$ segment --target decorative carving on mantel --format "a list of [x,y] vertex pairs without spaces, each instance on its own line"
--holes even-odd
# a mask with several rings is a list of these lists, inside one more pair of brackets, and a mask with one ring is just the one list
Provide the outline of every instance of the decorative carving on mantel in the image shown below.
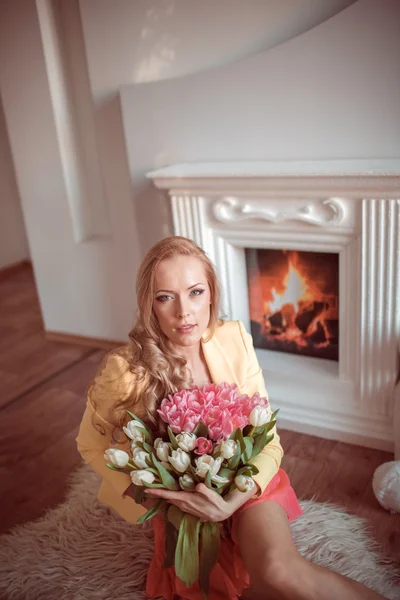
[[280,223],[286,221],[302,221],[317,226],[337,226],[344,220],[345,212],[344,203],[343,199],[333,197],[320,200],[312,201],[299,207],[295,207],[282,210],[276,210],[269,208],[255,207],[248,203],[240,201],[237,197],[224,197],[215,201],[212,205],[212,210],[215,217],[218,221],[225,223],[237,222],[250,219],[264,220],[273,223]]

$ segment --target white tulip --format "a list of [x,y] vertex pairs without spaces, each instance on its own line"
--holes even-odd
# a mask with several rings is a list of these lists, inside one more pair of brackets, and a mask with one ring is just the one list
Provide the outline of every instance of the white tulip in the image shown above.
[[184,432],[176,436],[176,440],[179,446],[183,451],[188,452],[189,452],[195,449],[197,441],[197,436],[192,433]]
[[249,418],[250,424],[254,427],[259,427],[265,424],[270,420],[271,413],[269,407],[255,406],[251,412]]
[[219,475],[216,475],[212,476],[212,482],[217,483],[226,484],[224,483],[229,483],[229,478],[220,476]]
[[195,483],[191,475],[190,475],[186,473],[184,475],[179,478],[179,482],[181,489],[186,491],[190,491],[195,489]]
[[113,448],[109,448],[111,449],[106,450],[104,454],[104,458],[108,461],[117,466],[121,467],[125,467],[128,463],[130,459],[129,455],[125,451]]
[[254,488],[255,484],[254,480],[250,477],[248,477],[243,475],[239,475],[235,477],[235,483],[237,487],[240,491],[245,492],[250,490]]
[[212,477],[216,475],[220,469],[223,460],[221,457],[215,458],[211,456],[206,454],[197,458],[195,462],[196,464],[196,475],[204,479],[210,470]]
[[223,458],[228,460],[234,456],[236,452],[237,448],[237,442],[233,440],[228,440],[226,441],[222,441],[220,445],[220,452]]
[[130,420],[125,427],[123,425],[123,430],[130,439],[134,441],[144,441],[145,437],[145,428],[138,422],[134,420]]
[[176,450],[172,450],[172,455],[167,459],[171,464],[178,472],[183,473],[185,472],[190,464],[190,459],[189,455],[180,448]]
[[133,461],[135,465],[142,469],[146,469],[149,466],[146,461],[146,457],[149,457],[149,453],[139,447],[135,447],[133,450]]
[[155,448],[158,460],[163,461],[168,461],[172,447],[171,443],[165,442],[161,439],[163,438],[157,438],[154,443],[154,448]]
[[153,483],[155,479],[155,475],[150,471],[144,469],[142,470],[131,471],[130,476],[133,484],[139,486],[143,486],[145,482],[146,483]]

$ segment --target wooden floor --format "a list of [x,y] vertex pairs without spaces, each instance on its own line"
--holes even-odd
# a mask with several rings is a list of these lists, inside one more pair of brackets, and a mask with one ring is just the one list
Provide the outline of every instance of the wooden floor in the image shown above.
[[[81,463],[74,442],[84,407],[86,389],[106,351],[72,344],[50,342],[45,339],[32,271],[27,267],[5,280],[0,280],[0,468],[1,493],[0,531],[4,532],[15,525],[39,517],[46,510],[63,501],[67,476]],[[384,553],[400,565],[400,517],[391,515],[380,507],[374,497],[371,485],[372,474],[379,464],[394,459],[392,454],[281,430],[280,434],[285,452],[283,464],[299,497],[303,499],[315,498],[320,501],[337,503],[350,512],[366,518]]]

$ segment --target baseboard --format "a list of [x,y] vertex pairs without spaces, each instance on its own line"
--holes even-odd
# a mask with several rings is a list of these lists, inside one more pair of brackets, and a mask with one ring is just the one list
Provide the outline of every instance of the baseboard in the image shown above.
[[11,277],[28,268],[32,268],[32,264],[30,260],[23,260],[16,263],[0,268],[0,281],[7,279]]
[[341,420],[328,422],[327,415],[319,414],[315,411],[306,410],[302,415],[291,413],[290,409],[286,410],[282,406],[282,416],[278,418],[278,428],[332,440],[336,440],[354,445],[361,446],[393,453],[394,451],[394,442],[391,430],[383,425],[377,428],[373,418],[368,422],[364,421],[361,425],[359,418],[352,416],[346,416]]
[[60,332],[45,330],[45,338],[50,341],[72,344],[76,344],[93,348],[99,348],[107,350],[112,350],[119,346],[125,345],[128,341],[117,341],[100,338],[89,337],[77,335],[68,334]]

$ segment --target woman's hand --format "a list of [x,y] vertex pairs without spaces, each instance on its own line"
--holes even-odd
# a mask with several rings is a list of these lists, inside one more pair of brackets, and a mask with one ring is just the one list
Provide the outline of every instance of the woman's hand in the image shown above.
[[242,505],[255,495],[257,488],[255,485],[250,491],[242,492],[238,490],[231,492],[223,498],[216,492],[210,489],[203,483],[199,483],[196,487],[196,490],[191,492],[183,491],[171,491],[163,489],[147,489],[145,494],[153,498],[164,498],[172,504],[174,504],[184,512],[189,513],[197,517],[202,521],[219,522],[226,520]]

